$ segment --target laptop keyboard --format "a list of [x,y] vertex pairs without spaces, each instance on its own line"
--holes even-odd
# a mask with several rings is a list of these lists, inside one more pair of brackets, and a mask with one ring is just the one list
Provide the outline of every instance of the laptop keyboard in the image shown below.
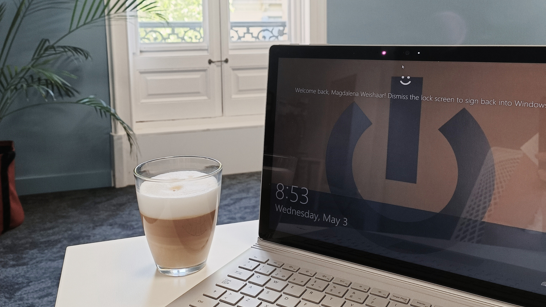
[[376,288],[371,285],[356,282],[276,260],[254,255],[247,260],[243,261],[224,278],[220,280],[213,286],[203,291],[203,295],[189,304],[193,307],[409,307],[440,307],[421,300],[397,294],[385,289]]

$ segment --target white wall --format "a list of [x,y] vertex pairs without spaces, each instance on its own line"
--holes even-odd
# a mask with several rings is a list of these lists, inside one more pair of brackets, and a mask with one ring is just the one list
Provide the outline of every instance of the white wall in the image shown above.
[[174,155],[195,155],[212,157],[222,162],[224,175],[258,171],[262,170],[263,141],[264,127],[262,122],[241,127],[222,127],[218,129],[210,129],[187,131],[157,131],[137,132],[137,138],[140,150],[137,158],[134,153],[131,160],[127,159],[129,155],[129,146],[123,134],[113,135],[115,156],[115,187],[121,187],[134,184],[133,169],[138,163],[160,157]]

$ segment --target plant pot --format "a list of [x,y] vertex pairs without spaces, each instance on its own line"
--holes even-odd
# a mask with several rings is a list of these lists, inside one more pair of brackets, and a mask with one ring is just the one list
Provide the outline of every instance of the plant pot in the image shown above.
[[21,225],[24,219],[24,212],[15,187],[15,170],[14,165],[15,153],[13,143],[13,141],[0,141],[0,234],[4,233],[9,230]]

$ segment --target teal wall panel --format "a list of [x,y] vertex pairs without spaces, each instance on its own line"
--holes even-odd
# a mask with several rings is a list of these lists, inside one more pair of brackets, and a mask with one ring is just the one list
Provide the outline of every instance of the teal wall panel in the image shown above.
[[[14,114],[0,123],[0,140],[14,140],[16,150],[16,185],[20,195],[112,186],[111,169],[111,146],[110,134],[111,128],[110,119],[106,117],[102,118],[92,108],[78,105],[53,105],[31,108]],[[79,98],[94,95],[109,103],[109,90],[106,33],[104,23],[100,23],[71,34],[63,43],[67,45],[74,45],[88,50],[92,54],[92,59],[78,64],[72,60],[61,61],[56,65],[78,76],[77,80],[69,80],[80,92]],[[22,65],[27,61],[41,38],[56,39],[69,28],[71,10],[67,7],[44,11],[31,15],[22,26],[10,62]],[[5,36],[6,21],[10,21],[14,11],[12,2],[8,0],[8,8],[0,32],[0,40]],[[33,103],[41,99],[38,95],[31,95],[27,98],[19,97],[18,106]]]
[[546,20],[543,15],[546,10],[546,1],[540,0],[517,1],[513,0],[480,0],[476,1],[462,0],[331,0],[327,2],[327,25],[328,44],[374,44],[381,45],[392,44],[421,45],[529,45],[546,44]]

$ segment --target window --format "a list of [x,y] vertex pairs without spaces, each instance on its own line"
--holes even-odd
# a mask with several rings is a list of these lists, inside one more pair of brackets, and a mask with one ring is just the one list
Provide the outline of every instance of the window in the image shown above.
[[[230,0],[229,5],[230,31],[229,36],[230,42],[289,42],[289,35],[288,19],[290,9],[289,0]],[[139,32],[141,44],[156,44],[160,43],[175,44],[196,44],[205,42],[205,37],[203,23],[203,2],[199,0],[159,0],[159,5],[163,10],[168,23],[164,22],[157,17],[153,18],[143,15],[139,15]]]
[[305,0],[159,0],[160,5],[164,8],[168,23],[140,16],[135,35],[133,66],[132,76],[133,100],[132,104],[134,119],[137,124],[146,122],[263,114],[265,107],[265,96],[267,77],[267,60],[268,48],[274,43],[303,43],[302,23],[306,20],[303,12]]
[[290,42],[288,22],[290,9],[289,0],[263,0],[259,1],[237,0],[232,0],[230,8],[230,43],[253,42]]
[[[304,43],[326,43],[326,0],[159,0],[166,8],[170,22],[166,24],[141,16],[139,22],[131,19],[111,21],[109,29],[110,71],[111,92],[113,105],[123,119],[131,125],[139,137],[141,160],[180,152],[214,156],[226,163],[226,173],[257,171],[261,168],[262,139],[266,92],[268,49],[273,44]],[[119,187],[133,183],[132,170],[136,164],[120,126],[113,126],[114,169],[115,185]],[[223,143],[222,152],[209,144]]]
[[167,23],[155,16],[151,17],[139,13],[139,35],[141,44],[153,44],[162,43],[175,44],[179,43],[194,44],[203,43],[205,40],[203,29],[203,4],[201,0],[161,0],[157,1],[163,12],[164,17],[167,19]]

